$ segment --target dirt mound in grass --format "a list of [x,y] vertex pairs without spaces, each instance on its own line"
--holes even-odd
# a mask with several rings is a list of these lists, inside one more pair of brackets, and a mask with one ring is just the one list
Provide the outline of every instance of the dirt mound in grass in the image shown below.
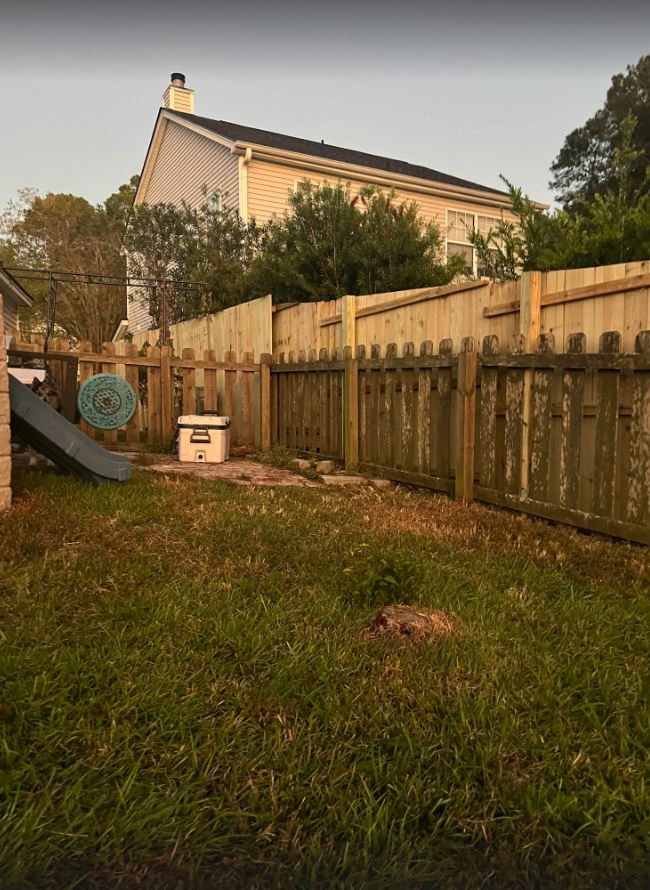
[[362,631],[362,639],[390,639],[419,644],[424,643],[435,643],[454,633],[454,625],[450,618],[442,611],[410,606],[401,604],[383,606],[377,614]]

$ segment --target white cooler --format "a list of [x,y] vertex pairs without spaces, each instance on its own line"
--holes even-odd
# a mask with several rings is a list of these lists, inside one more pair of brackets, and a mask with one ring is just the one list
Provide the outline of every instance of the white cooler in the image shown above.
[[178,418],[178,459],[183,462],[210,463],[220,463],[226,461],[229,455],[230,433],[230,418],[213,415],[186,415]]

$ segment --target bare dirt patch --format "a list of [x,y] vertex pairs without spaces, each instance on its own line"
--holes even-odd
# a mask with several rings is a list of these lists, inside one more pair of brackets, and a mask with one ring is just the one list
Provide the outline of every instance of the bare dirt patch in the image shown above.
[[369,624],[364,629],[361,636],[365,639],[387,639],[418,644],[429,643],[436,643],[455,632],[454,624],[446,613],[440,610],[434,610],[400,604],[383,606]]

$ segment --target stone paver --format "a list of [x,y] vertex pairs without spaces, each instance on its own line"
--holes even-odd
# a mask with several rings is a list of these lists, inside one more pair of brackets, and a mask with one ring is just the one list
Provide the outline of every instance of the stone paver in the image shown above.
[[379,490],[388,490],[393,488],[394,484],[391,480],[380,478],[370,479],[370,481],[373,487]]
[[241,485],[271,487],[285,487],[289,486],[308,487],[316,487],[317,483],[284,469],[268,466],[251,460],[235,458],[220,464],[201,464],[182,462],[164,455],[151,461],[147,455],[147,462],[142,464],[145,469],[164,474],[189,475],[207,479],[225,480]]
[[354,475],[323,475],[321,481],[327,485],[338,485],[342,486],[359,485],[364,483],[367,481],[365,477]]

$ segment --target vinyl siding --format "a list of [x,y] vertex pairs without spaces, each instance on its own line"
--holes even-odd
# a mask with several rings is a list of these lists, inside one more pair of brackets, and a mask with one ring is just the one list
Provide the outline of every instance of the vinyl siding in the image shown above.
[[[248,168],[248,206],[250,218],[256,218],[259,223],[274,217],[282,218],[288,206],[288,197],[294,190],[296,181],[306,179],[315,184],[329,183],[334,185],[337,181],[336,176],[325,176],[312,171],[302,171],[299,167],[265,162],[253,158]],[[414,201],[419,205],[421,214],[425,219],[434,221],[444,230],[446,226],[446,210],[464,211],[485,216],[500,216],[500,210],[496,202],[493,207],[485,204],[472,203],[471,200],[441,197],[409,189],[410,190],[395,190],[399,200]],[[339,179],[342,183],[349,184],[352,194],[356,194],[366,183],[362,178],[352,178],[344,172]],[[505,218],[515,218],[510,214],[504,211]],[[389,191],[390,185],[386,184],[385,191]]]
[[[142,203],[169,203],[180,204],[183,200],[194,207],[203,201],[203,186],[207,187],[208,193],[220,190],[222,195],[222,207],[239,210],[239,158],[231,154],[230,149],[181,125],[167,121],[150,180]],[[127,315],[130,332],[135,333],[151,329],[153,325],[148,309],[148,296],[138,289],[130,288],[127,306]]]
[[175,122],[168,121],[164,132],[147,191],[142,201],[151,204],[166,202],[180,204],[183,200],[193,206],[200,204],[203,197],[203,186],[207,187],[209,193],[220,189],[222,196],[222,206],[237,210],[239,206],[239,165],[237,156],[231,154],[230,149]]
[[143,292],[141,288],[128,288],[129,292],[127,300],[127,319],[129,324],[128,329],[130,333],[136,333],[152,329],[155,325],[149,313],[148,298],[147,294]]

